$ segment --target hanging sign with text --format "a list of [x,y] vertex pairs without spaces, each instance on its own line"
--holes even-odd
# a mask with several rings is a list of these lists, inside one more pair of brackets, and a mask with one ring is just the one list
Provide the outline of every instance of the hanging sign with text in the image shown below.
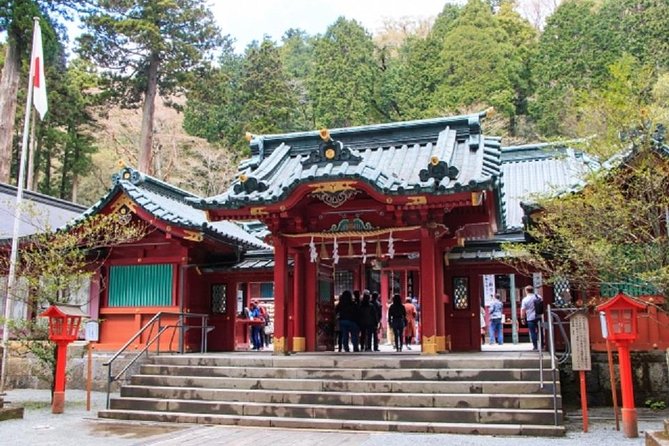
[[490,306],[496,291],[495,286],[495,275],[483,275],[484,300],[484,306]]
[[571,345],[572,355],[572,370],[577,371],[591,371],[591,362],[590,345],[588,319],[585,313],[576,313],[569,318],[570,324]]

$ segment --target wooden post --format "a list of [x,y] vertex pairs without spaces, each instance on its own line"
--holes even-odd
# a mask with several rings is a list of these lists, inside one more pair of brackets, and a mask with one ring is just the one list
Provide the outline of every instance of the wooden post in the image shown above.
[[91,410],[91,398],[92,376],[92,357],[93,343],[89,342],[87,346],[87,367],[86,396],[86,410],[89,411]]
[[582,413],[583,421],[582,420],[583,426],[583,432],[588,433],[588,411],[587,400],[586,379],[584,370],[580,370],[579,373],[580,384],[581,402]]
[[610,378],[612,397],[614,411],[614,415],[616,424],[616,430],[619,431],[620,429],[620,425],[618,405],[617,392],[617,388],[615,376],[615,371],[613,361],[611,345],[610,341],[606,339],[608,363]]

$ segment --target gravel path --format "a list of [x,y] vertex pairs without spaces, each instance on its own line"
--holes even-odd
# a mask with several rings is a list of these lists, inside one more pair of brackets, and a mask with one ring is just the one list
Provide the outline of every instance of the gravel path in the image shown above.
[[615,428],[610,409],[597,408],[590,411],[590,428],[588,433],[582,433],[581,421],[577,414],[568,413],[567,436],[563,438],[504,437],[434,434],[370,433],[275,429],[197,425],[181,425],[157,423],[132,423],[98,420],[95,413],[105,405],[105,393],[92,392],[92,412],[85,411],[85,391],[67,390],[65,414],[51,415],[48,390],[8,390],[5,401],[26,406],[24,419],[0,422],[0,445],[23,446],[101,446],[150,445],[171,446],[184,445],[289,446],[424,446],[448,445],[463,446],[485,445],[508,446],[534,446],[538,443],[556,445],[572,445],[590,444],[599,446],[642,445],[645,430],[661,430],[663,418],[669,417],[667,413],[654,413],[639,409],[639,439],[625,439]]

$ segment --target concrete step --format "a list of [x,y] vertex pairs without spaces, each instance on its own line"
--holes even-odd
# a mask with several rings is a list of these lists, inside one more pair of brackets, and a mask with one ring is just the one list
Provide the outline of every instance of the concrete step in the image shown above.
[[476,433],[515,435],[564,435],[559,383],[555,384],[558,412],[554,412],[553,385],[549,380],[549,358],[544,359],[544,385],[540,384],[539,358],[526,352],[503,355],[452,354],[429,357],[415,355],[337,354],[304,354],[293,356],[274,356],[267,354],[171,355],[155,357],[122,387],[120,397],[112,399],[110,409],[99,413],[101,417],[124,419],[283,427],[368,430],[384,431]]
[[[424,368],[441,369],[539,369],[539,363],[538,354],[520,353],[504,355],[490,355],[482,354],[478,356],[453,354],[430,357],[416,355],[399,358],[395,355],[362,353],[358,354],[302,354],[298,356],[275,356],[259,353],[220,356],[204,355],[162,355],[153,357],[153,363],[158,364],[205,366],[224,367],[247,367],[258,368],[262,367],[305,368],[319,368],[342,369],[350,368],[371,369],[420,369]],[[550,358],[544,354],[543,365],[547,370],[550,366]]]
[[[538,380],[540,375],[539,369],[524,369],[520,368],[498,369],[477,369],[473,368],[459,369],[440,369],[436,368],[400,369],[330,368],[313,368],[278,367],[272,366],[262,367],[208,366],[161,364],[148,364],[141,367],[140,373],[150,375],[191,376],[260,378],[306,379],[367,380],[416,380],[480,381],[491,380],[506,381],[519,380],[523,381]],[[549,377],[545,372],[544,379]]]
[[[536,409],[469,408],[403,407],[362,406],[339,406],[320,404],[285,404],[242,402],[137,398],[125,397],[111,400],[111,409],[133,411],[204,413],[250,416],[352,420],[386,421],[443,422],[495,424],[549,424],[555,419],[553,410]],[[559,423],[563,422],[559,414]]]
[[[326,392],[282,391],[270,390],[205,389],[194,387],[155,387],[130,385],[122,388],[121,397],[210,401],[248,402],[261,403],[349,405],[362,406],[409,407],[435,407],[533,409],[553,409],[553,395],[484,394],[394,393]],[[561,409],[561,399],[558,395],[557,404]]]
[[274,390],[350,392],[389,393],[459,393],[482,394],[552,394],[552,383],[545,381],[543,389],[538,381],[426,381],[392,380],[319,380],[315,379],[305,380],[282,378],[247,378],[225,377],[148,375],[134,375],[129,383],[136,386],[187,387],[237,389],[261,389]]
[[564,426],[560,425],[500,424],[494,423],[482,424],[478,423],[438,422],[383,421],[303,418],[271,417],[250,415],[202,414],[183,412],[174,412],[168,413],[142,410],[134,411],[110,410],[99,411],[100,418],[124,420],[228,425],[287,428],[304,428],[338,430],[411,432],[418,433],[442,433],[465,434],[498,435],[519,435],[552,437],[563,436],[565,432]]

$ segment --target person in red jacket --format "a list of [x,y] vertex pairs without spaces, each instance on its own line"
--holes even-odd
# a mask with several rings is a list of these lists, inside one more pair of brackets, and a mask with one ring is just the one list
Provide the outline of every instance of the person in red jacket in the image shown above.
[[413,340],[416,336],[416,317],[417,313],[416,308],[412,302],[412,298],[407,297],[403,307],[405,307],[407,324],[404,330],[404,337],[406,348],[411,351],[411,346]]

